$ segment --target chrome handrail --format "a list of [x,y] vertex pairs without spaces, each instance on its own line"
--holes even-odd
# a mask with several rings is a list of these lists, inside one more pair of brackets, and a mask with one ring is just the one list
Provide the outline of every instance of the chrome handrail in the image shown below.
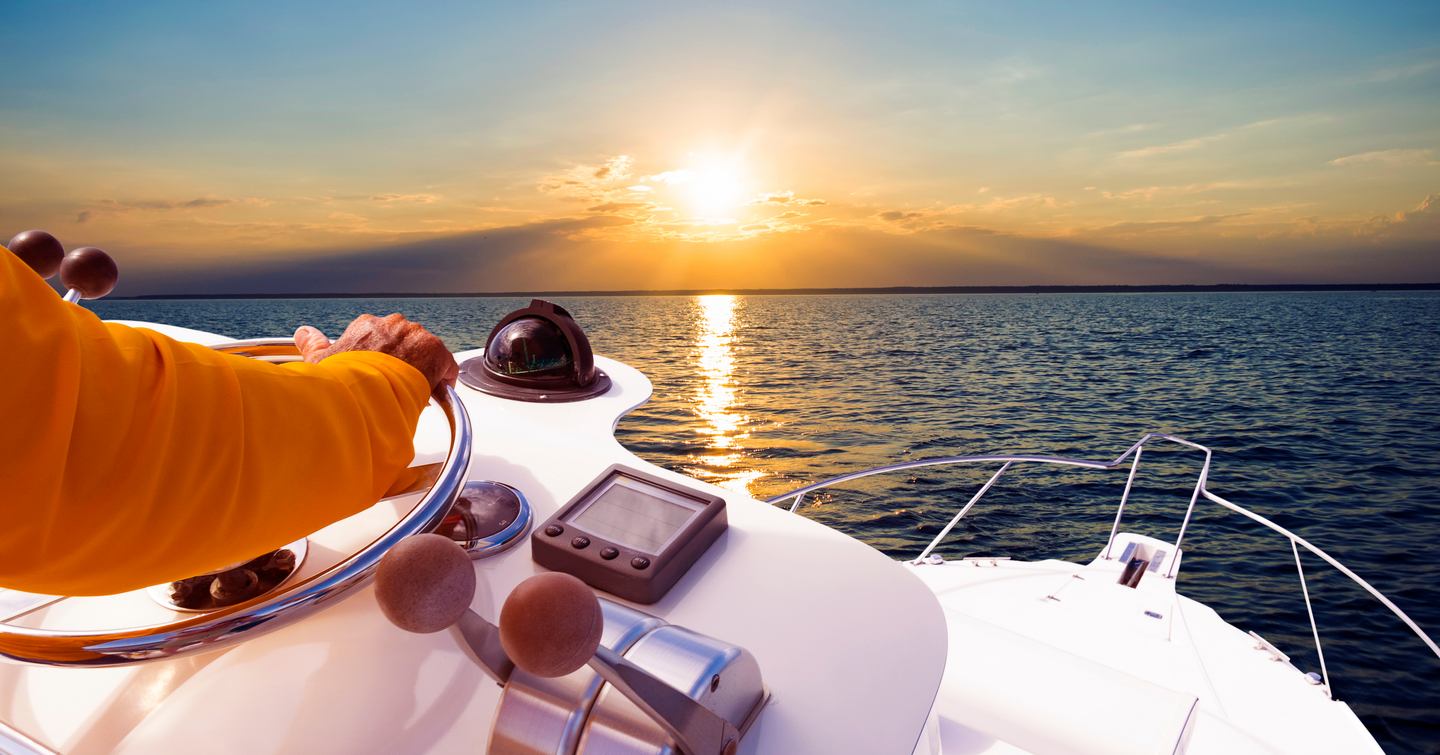
[[952,456],[916,460],[862,470],[816,482],[767,499],[767,505],[794,499],[788,511],[795,512],[806,494],[842,483],[875,475],[930,466],[988,463],[1002,463],[1001,467],[949,522],[912,563],[922,562],[963,517],[1012,465],[1023,463],[1050,464],[1112,471],[1131,458],[1130,471],[1103,555],[1108,558],[1130,493],[1143,449],[1154,440],[1164,440],[1201,451],[1206,455],[1175,542],[1176,555],[1165,578],[1173,578],[1180,547],[1198,500],[1202,498],[1246,517],[1284,536],[1291,544],[1327,694],[1333,697],[1319,634],[1298,548],[1303,547],[1352,580],[1393,613],[1440,659],[1440,646],[1412,619],[1392,601],[1368,582],[1324,551],[1291,531],[1212,492],[1206,486],[1213,452],[1207,447],[1166,433],[1147,433],[1112,461],[1097,461],[1062,457],[1019,455]]
[[[60,666],[106,666],[139,663],[222,646],[279,628],[306,615],[369,578],[386,552],[406,537],[433,530],[449,511],[463,487],[471,456],[472,433],[467,411],[455,390],[449,387],[431,402],[443,411],[451,428],[451,441],[447,456],[434,483],[415,506],[391,528],[356,553],[279,594],[264,596],[165,624],[105,631],[29,628],[0,623],[0,657],[28,664]],[[298,355],[290,339],[255,339],[214,345],[217,350],[276,361],[293,361]]]
[[7,755],[56,755],[56,752],[29,736],[0,720],[0,754]]

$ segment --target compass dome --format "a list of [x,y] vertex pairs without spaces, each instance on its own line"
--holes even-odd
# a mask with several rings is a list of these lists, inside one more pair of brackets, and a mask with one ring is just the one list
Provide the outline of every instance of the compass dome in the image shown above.
[[604,393],[610,386],[610,379],[595,367],[593,355],[588,339],[568,311],[553,303],[536,299],[528,306],[505,315],[487,338],[484,354],[465,361],[461,366],[461,380],[465,385],[485,393],[510,399],[535,402],[563,402],[580,400]]

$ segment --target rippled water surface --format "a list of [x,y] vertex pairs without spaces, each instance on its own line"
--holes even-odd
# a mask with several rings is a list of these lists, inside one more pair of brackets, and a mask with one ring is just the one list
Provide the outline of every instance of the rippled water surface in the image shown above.
[[[1367,578],[1429,631],[1440,631],[1440,293],[1354,293],[1257,294],[597,297],[559,299],[585,326],[597,351],[641,368],[655,384],[655,398],[620,424],[619,440],[652,462],[764,498],[828,476],[903,460],[954,454],[1025,453],[1112,459],[1148,430],[1175,433],[1216,450],[1209,488],[1297,532]],[[1440,662],[1381,605],[1321,560],[1307,555],[1303,562],[1334,687],[1390,751],[1440,751]],[[1249,521],[1202,500],[1187,531],[1180,588],[1241,628],[1265,634],[1304,670],[1319,670],[1289,543]],[[1088,560],[1104,545],[1126,473],[1019,468],[1006,475],[940,548],[948,556],[984,554]],[[427,324],[456,349],[479,347],[500,315],[525,303],[517,299],[330,299],[324,300],[108,301],[92,303],[102,317],[159,321],[242,337],[287,334],[303,321],[337,334],[354,314],[400,312]],[[805,512],[898,557],[916,555],[995,469],[947,467],[864,480],[806,500]],[[1126,528],[1174,540],[1202,457],[1172,446],[1147,450],[1126,514]]]

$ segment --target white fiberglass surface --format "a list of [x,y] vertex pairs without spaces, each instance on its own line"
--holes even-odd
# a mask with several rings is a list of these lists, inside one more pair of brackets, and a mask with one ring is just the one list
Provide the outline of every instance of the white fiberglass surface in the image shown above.
[[[1148,590],[1127,588],[1115,582],[1122,567],[1116,561],[1085,566],[1064,562],[962,561],[909,567],[936,591],[951,627],[950,663],[940,697],[940,712],[975,727],[977,719],[964,708],[982,700],[989,718],[977,727],[983,734],[1023,746],[1033,725],[1053,734],[1078,711],[1087,711],[1085,727],[1076,727],[1070,749],[1079,752],[1093,745],[1084,729],[1124,731],[1129,714],[1118,694],[1006,695],[1006,689],[1046,691],[1095,687],[1093,670],[1096,664],[1125,676],[1135,688],[1154,687],[1146,705],[1162,698],[1194,698],[1196,705],[1185,740],[1189,753],[1289,751],[1328,752],[1379,752],[1376,742],[1344,703],[1331,700],[1298,669],[1274,660],[1245,633],[1223,621],[1213,610],[1173,592],[1173,580],[1152,581]],[[1001,665],[985,666],[961,642],[980,632],[991,638],[982,658],[1005,660]],[[1152,730],[1156,715],[1136,716],[1129,728],[1134,738]]]

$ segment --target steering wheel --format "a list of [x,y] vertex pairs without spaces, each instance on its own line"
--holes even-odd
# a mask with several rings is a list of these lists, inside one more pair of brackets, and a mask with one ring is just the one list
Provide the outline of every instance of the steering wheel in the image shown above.
[[[451,429],[450,447],[438,474],[418,503],[398,522],[359,551],[328,568],[281,591],[266,594],[199,615],[183,617],[169,623],[107,631],[63,630],[23,627],[0,623],[0,656],[20,663],[57,666],[111,666],[137,663],[211,649],[265,633],[302,618],[348,590],[364,583],[374,572],[383,556],[403,539],[435,529],[450,510],[462,490],[471,455],[471,429],[467,412],[454,389],[447,386],[441,396],[430,401],[445,414]],[[299,351],[291,339],[253,339],[212,345],[218,351],[274,362],[300,361]]]

